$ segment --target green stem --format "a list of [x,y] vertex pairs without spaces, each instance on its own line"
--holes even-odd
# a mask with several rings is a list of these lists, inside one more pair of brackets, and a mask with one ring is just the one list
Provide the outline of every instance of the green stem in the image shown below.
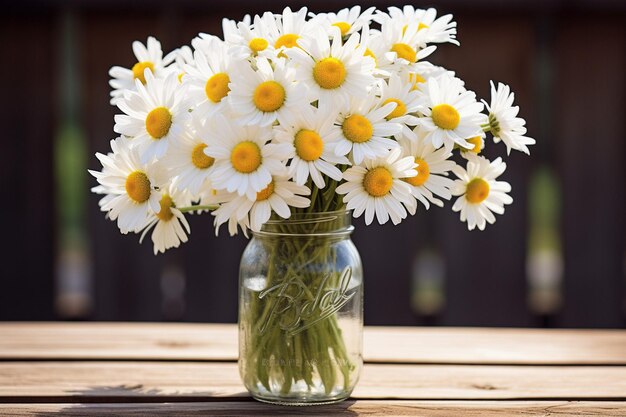
[[[351,385],[350,375],[356,367],[350,362],[336,313],[321,320],[321,310],[307,316],[295,316],[299,312],[290,310],[285,298],[299,302],[301,306],[315,302],[322,285],[326,288],[337,288],[341,280],[341,271],[337,271],[337,253],[333,245],[336,239],[316,236],[290,237],[289,233],[305,233],[299,224],[283,224],[279,230],[288,235],[275,238],[265,238],[268,246],[269,260],[265,288],[282,288],[281,284],[299,283],[287,286],[284,294],[269,293],[262,299],[254,296],[242,319],[250,330],[248,347],[244,353],[248,372],[246,379],[249,386],[263,385],[268,391],[277,390],[283,395],[287,395],[295,384],[303,383],[311,390],[317,390],[320,380],[327,395],[336,390],[339,377],[345,390]],[[332,180],[328,186],[329,198],[321,193],[312,193],[312,206],[316,200],[327,211],[333,204],[340,205],[333,192],[338,183]],[[289,330],[283,327],[282,318],[288,323],[292,319],[305,329],[292,335]],[[308,226],[306,233],[314,233],[319,229],[320,223]],[[319,378],[316,384],[314,375]],[[294,317],[284,316],[292,313]]]

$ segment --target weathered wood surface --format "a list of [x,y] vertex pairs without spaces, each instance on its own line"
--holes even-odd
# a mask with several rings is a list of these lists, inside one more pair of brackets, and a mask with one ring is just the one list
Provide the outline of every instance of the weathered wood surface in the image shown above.
[[338,404],[315,407],[284,407],[252,402],[212,402],[161,404],[142,403],[136,404],[16,404],[0,405],[0,414],[15,416],[48,416],[62,414],[68,416],[96,415],[101,416],[227,416],[333,416],[439,416],[483,416],[487,417],[534,416],[624,416],[626,412],[626,403],[598,401],[591,402],[579,401],[421,401],[388,401],[384,402],[363,400],[354,401],[349,400]]
[[[143,397],[150,400],[179,401],[196,398],[248,397],[247,393],[240,380],[237,364],[233,362],[106,362],[0,362],[0,401],[19,402],[38,399],[53,402],[91,401],[100,397],[120,401],[139,401]],[[585,399],[626,400],[626,366],[535,366],[366,364],[352,397],[358,399],[554,399]]]
[[132,415],[202,415],[229,416],[296,415],[493,416],[626,415],[626,331],[439,328],[368,327],[365,331],[365,364],[359,384],[348,401],[336,405],[310,408],[292,408],[272,406],[253,401],[239,379],[237,364],[236,325],[128,323],[1,323],[0,328],[0,415]]
[[[469,364],[554,365],[626,365],[626,332],[617,330],[565,330],[525,329],[366,327],[364,334],[364,357],[366,362],[379,363]],[[1,323],[0,328],[0,360],[84,360],[88,359],[109,360],[212,360],[231,361],[237,359],[237,327],[231,324],[170,324],[148,323]]]

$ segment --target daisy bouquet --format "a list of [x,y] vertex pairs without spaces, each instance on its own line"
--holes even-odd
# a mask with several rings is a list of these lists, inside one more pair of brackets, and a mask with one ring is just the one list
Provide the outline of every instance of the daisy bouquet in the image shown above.
[[[452,208],[471,229],[483,229],[512,202],[509,183],[498,180],[507,168],[501,157],[491,161],[481,155],[489,133],[494,143],[503,142],[508,155],[512,149],[528,154],[534,140],[529,138],[508,85],[492,83],[490,102],[480,101],[453,72],[427,61],[441,43],[459,44],[451,14],[438,17],[435,10],[390,7],[387,12],[357,6],[334,13],[309,14],[306,8],[246,17],[241,21],[223,20],[223,39],[202,32],[190,44],[163,56],[160,43],[150,36],[145,45],[137,41],[131,46],[138,61],[130,68],[111,68],[111,103],[121,111],[115,118],[115,138],[108,154],[96,154],[102,165],[102,171],[90,171],[100,184],[92,190],[103,195],[99,206],[123,233],[151,234],[155,255],[187,241],[190,230],[188,215],[206,213],[213,215],[216,234],[225,223],[230,234],[260,232],[270,219],[288,219],[297,214],[349,210],[354,217],[364,216],[366,225],[373,222],[398,224],[410,214],[454,198]],[[323,342],[329,349],[316,355],[344,356],[344,348],[332,319],[311,327],[300,343],[308,344]],[[301,369],[281,378],[283,390],[299,380],[310,381],[311,372],[321,375],[327,390],[335,383],[335,369]],[[324,247],[314,254],[308,253],[305,241],[274,253],[274,262],[295,262],[301,257],[332,256]],[[262,349],[280,349],[284,335],[271,329],[259,332],[257,356]],[[353,364],[345,360],[338,373],[347,376]],[[284,278],[276,274],[267,277],[267,287]],[[313,275],[306,277],[312,287],[320,278]],[[259,380],[269,387],[267,375]],[[255,364],[258,358],[250,357],[247,362]]]

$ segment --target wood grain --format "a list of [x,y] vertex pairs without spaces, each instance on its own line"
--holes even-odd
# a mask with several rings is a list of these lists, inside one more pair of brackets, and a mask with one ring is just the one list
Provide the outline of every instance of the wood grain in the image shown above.
[[[560,365],[626,365],[626,330],[574,330],[443,328],[386,327],[366,327],[364,334],[364,357],[366,362],[401,363]],[[57,360],[61,359],[80,360],[90,359],[107,360],[203,360],[233,361],[237,359],[237,327],[231,324],[87,323],[1,323],[0,328],[0,360]]]
[[147,404],[117,404],[113,403],[99,404],[0,404],[0,414],[16,416],[44,416],[62,414],[68,416],[82,416],[86,415],[101,416],[197,416],[201,415],[222,416],[340,416],[460,416],[564,416],[624,416],[626,412],[626,403],[597,401],[592,402],[576,401],[569,402],[561,401],[530,401],[524,402],[498,401],[387,401],[349,400],[338,404],[315,407],[284,407],[252,402],[211,402],[189,403]]
[[[132,401],[137,402],[206,401],[212,398],[245,398],[249,396],[240,380],[236,363],[202,362],[24,362],[0,362],[0,402],[91,402],[97,398],[123,402]],[[419,365],[366,364],[352,397],[359,399],[406,399],[423,400],[436,399],[461,400],[490,399],[513,400],[517,399],[576,400],[594,399],[603,400],[626,400],[626,367],[590,366],[545,366]]]
[[237,360],[237,325],[210,324],[156,323],[5,323],[0,325],[0,358],[9,359],[130,359],[191,360]]

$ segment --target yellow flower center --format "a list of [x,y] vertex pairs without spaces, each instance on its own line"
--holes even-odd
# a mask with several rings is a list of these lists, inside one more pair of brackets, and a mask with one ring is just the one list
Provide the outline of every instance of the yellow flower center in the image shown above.
[[257,53],[264,50],[268,47],[268,42],[266,39],[260,38],[255,38],[249,41],[249,47],[253,52]]
[[304,161],[313,161],[318,159],[322,154],[324,145],[321,137],[316,131],[302,129],[295,135],[294,146],[295,146],[297,155]]
[[180,84],[181,83],[182,83],[183,76],[185,75],[185,72],[182,72],[178,74],[177,78]]
[[383,102],[383,106],[389,103],[395,103],[397,104],[395,108],[390,114],[386,116],[386,120],[390,120],[404,115],[407,113],[407,109],[405,104],[401,100],[393,98],[389,98]]
[[378,66],[378,62],[376,57],[374,53],[368,48],[367,47],[364,53],[364,56],[368,56],[374,59],[376,68]]
[[268,199],[274,192],[274,181],[272,180],[267,187],[257,193],[256,201],[263,201]]
[[429,178],[430,172],[428,163],[424,160],[416,157],[415,161],[418,165],[417,169],[416,167],[417,174],[416,176],[403,179],[408,183],[414,186],[420,186],[424,184],[427,180]]
[[125,189],[127,194],[134,202],[138,203],[142,203],[148,200],[150,196],[151,192],[151,184],[146,174],[140,171],[135,171],[127,176],[125,183]]
[[300,37],[299,35],[293,34],[284,34],[277,39],[274,47],[277,49],[281,47],[289,48],[296,47],[298,46],[297,41]]
[[489,185],[484,179],[480,178],[476,178],[471,180],[467,185],[465,197],[467,201],[473,204],[477,204],[482,202],[488,197],[490,189]]
[[153,63],[148,61],[143,61],[145,62],[137,62],[132,68],[133,78],[135,79],[139,79],[143,85],[144,84],[147,83],[146,82],[144,74],[145,68],[149,68],[151,72],[154,72],[154,65]]
[[211,157],[205,154],[204,150],[207,146],[206,144],[202,143],[197,145],[193,148],[191,157],[193,165],[199,169],[206,169],[212,166],[215,160]]
[[345,137],[352,142],[359,143],[367,142],[372,137],[373,131],[373,127],[370,121],[365,117],[357,114],[353,114],[345,119],[342,125],[342,130]]
[[479,154],[482,150],[482,140],[481,136],[477,136],[467,139],[467,142],[474,145],[474,147],[470,149],[465,149],[468,151],[475,152],[473,153]]
[[396,43],[391,47],[391,51],[396,53],[398,57],[406,60],[411,63],[415,63],[417,60],[417,53],[415,49],[408,45],[404,43]]
[[205,92],[208,99],[215,103],[219,102],[228,94],[230,90],[229,85],[230,79],[227,73],[217,73],[210,77],[207,81],[205,87]]
[[148,113],[145,122],[146,129],[150,136],[154,139],[159,139],[167,135],[169,131],[172,124],[172,115],[169,110],[165,107],[157,107]]
[[321,87],[325,89],[334,89],[340,87],[346,79],[346,72],[344,64],[338,58],[329,57],[321,60],[316,63],[313,69],[313,77],[316,83]]
[[347,34],[351,28],[351,26],[349,23],[345,22],[337,22],[331,25],[337,27],[340,29],[342,37],[347,35]]
[[412,91],[417,90],[418,88],[418,84],[426,82],[426,79],[419,74],[414,72],[413,73],[409,73],[409,80],[412,85],[411,90]]
[[255,171],[261,165],[262,159],[261,151],[259,147],[255,142],[249,141],[244,141],[237,144],[232,150],[230,158],[233,168],[239,172],[247,174]]
[[160,211],[155,215],[162,221],[167,221],[171,220],[174,216],[173,212],[172,212],[171,208],[174,207],[174,203],[172,199],[169,195],[163,195],[159,203],[160,205]]
[[275,81],[266,81],[259,84],[256,88],[253,95],[253,102],[258,109],[264,112],[272,112],[282,107],[286,96],[284,87],[279,83]]
[[459,125],[460,121],[460,115],[457,110],[453,107],[447,104],[440,104],[433,107],[431,116],[434,123],[440,128],[446,130],[453,130]]
[[364,190],[374,197],[381,197],[387,195],[391,190],[393,183],[393,178],[389,170],[384,167],[376,167],[366,173],[364,177],[363,184]]

